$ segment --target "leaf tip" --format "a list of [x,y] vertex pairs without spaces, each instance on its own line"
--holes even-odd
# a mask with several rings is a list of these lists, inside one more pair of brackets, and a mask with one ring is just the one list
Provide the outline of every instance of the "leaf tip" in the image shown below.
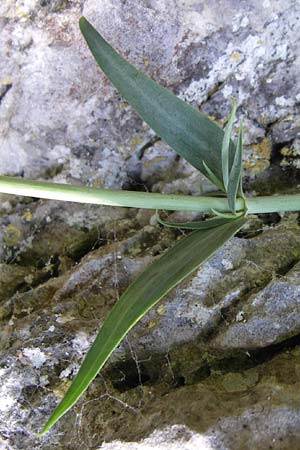
[[79,27],[82,33],[82,30],[88,23],[87,19],[83,16],[82,15],[79,19]]
[[232,109],[234,109],[236,113],[237,106],[237,102],[234,96],[232,96],[230,97],[232,105]]
[[55,409],[50,416],[47,421],[43,426],[39,432],[37,434],[38,437],[41,437],[50,430],[50,429],[56,422],[60,417],[55,417],[54,412],[55,414]]
[[43,436],[48,430],[49,427],[48,427],[46,423],[42,428],[37,434],[37,438],[38,436],[39,438]]

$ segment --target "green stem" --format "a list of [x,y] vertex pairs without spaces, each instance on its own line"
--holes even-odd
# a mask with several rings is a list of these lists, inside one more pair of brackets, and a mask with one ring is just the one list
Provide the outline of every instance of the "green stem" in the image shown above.
[[[11,177],[0,176],[0,192],[10,194],[40,198],[115,206],[155,209],[195,211],[209,211],[212,209],[225,212],[230,212],[228,204],[227,198],[217,197],[193,196],[151,193],[121,190],[116,190],[74,186],[63,184],[53,183],[22,179]],[[257,197],[247,198],[246,201],[249,214],[260,213],[266,213],[282,211],[300,211],[300,195],[283,195],[279,196]],[[237,199],[237,211],[242,210],[244,205],[244,199]]]

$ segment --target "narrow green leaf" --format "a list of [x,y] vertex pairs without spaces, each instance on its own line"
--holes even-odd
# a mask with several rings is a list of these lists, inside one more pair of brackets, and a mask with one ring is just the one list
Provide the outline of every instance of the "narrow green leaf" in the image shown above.
[[223,139],[221,152],[222,156],[222,165],[223,181],[226,192],[228,188],[229,172],[229,148],[231,140],[231,136],[233,124],[236,112],[237,106],[236,102],[234,98],[232,98],[232,109],[227,123],[224,131],[224,135]]
[[235,219],[244,215],[244,211],[238,213],[226,212],[220,211],[213,208],[211,208],[211,212],[215,214],[216,216],[220,218]]
[[162,220],[157,214],[157,219],[160,224],[168,227],[175,228],[201,230],[218,227],[219,226],[228,223],[237,218],[236,216],[226,217],[216,217],[209,219],[200,221],[184,222],[170,222]]
[[[222,179],[221,150],[224,132],[218,125],[167,90],[156,83],[140,72],[119,55],[103,38],[85,18],[81,17],[79,23],[80,29],[97,63],[122,95],[150,127],[178,153],[204,174],[203,159],[220,180]],[[231,141],[229,150],[231,163],[233,159],[234,146]]]
[[234,159],[231,169],[230,174],[228,185],[228,202],[230,210],[235,214],[236,208],[236,198],[238,189],[241,181],[242,171],[242,163],[243,141],[243,127],[241,122],[240,124]]
[[[237,194],[237,197],[239,197],[245,200],[245,196],[243,190],[243,171],[241,168],[241,171],[239,183]],[[243,150],[242,148],[242,152],[243,154]]]
[[204,160],[202,161],[205,172],[204,173],[204,174],[208,179],[220,189],[224,192],[224,187],[222,183],[218,178],[208,166]]
[[144,314],[176,285],[190,274],[203,262],[215,252],[244,225],[246,219],[242,218],[212,229],[195,231],[178,242],[159,259],[157,260],[140,275],[135,282],[131,284],[115,305],[104,322],[97,337],[85,358],[76,376],[61,402],[57,406],[39,434],[45,433],[62,415],[66,413],[82,394],[98,373],[111,354],[131,328],[135,325]]

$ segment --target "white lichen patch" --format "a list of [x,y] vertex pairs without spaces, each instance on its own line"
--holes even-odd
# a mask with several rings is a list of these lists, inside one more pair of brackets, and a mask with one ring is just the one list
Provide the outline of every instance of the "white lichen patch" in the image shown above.
[[232,270],[234,266],[233,265],[231,261],[226,259],[222,259],[221,264],[222,262],[223,267],[227,270]]
[[37,6],[38,2],[38,0],[17,0],[16,5],[16,10],[17,16],[22,17],[26,17],[31,15],[35,10]]
[[14,397],[10,392],[11,389],[10,378],[7,378],[7,369],[0,369],[0,378],[1,382],[0,395],[0,412],[4,412],[13,408],[15,401]]
[[49,384],[49,380],[48,375],[42,375],[44,376],[40,376],[39,381],[40,386],[45,386]]
[[235,317],[236,322],[241,322],[245,321],[245,312],[241,310],[242,311],[239,311],[236,315],[236,319]]
[[139,442],[112,441],[111,443],[104,443],[101,447],[102,450],[192,450],[196,449],[203,450],[213,450],[214,446],[210,438],[206,436],[190,431],[187,427],[180,425],[173,425],[163,429],[156,430],[148,437]]
[[29,360],[33,367],[38,368],[39,368],[46,362],[47,358],[44,352],[42,351],[38,348],[24,348],[22,352],[25,357]]
[[260,36],[250,34],[246,39],[235,46],[231,41],[223,53],[214,63],[212,68],[204,79],[193,81],[185,91],[181,93],[180,97],[189,102],[195,101],[199,104],[203,103],[207,98],[210,90],[214,88],[219,83],[225,81],[233,73],[235,78],[240,81],[248,78],[251,85],[256,86],[259,77],[256,68],[263,59],[266,53],[266,49]]
[[84,354],[89,347],[90,347],[91,343],[89,339],[87,334],[83,332],[78,332],[74,339],[72,339],[72,346],[75,351],[80,354]]
[[289,99],[284,96],[279,96],[281,97],[277,97],[275,100],[276,105],[283,107],[290,107],[294,105],[295,104],[295,100],[293,99]]
[[225,85],[222,91],[223,96],[227,99],[228,98],[232,95],[233,90],[232,86],[228,85]]
[[78,368],[78,364],[73,363],[68,366],[60,373],[59,378],[64,379],[62,378],[67,378],[71,375],[76,372]]
[[[24,377],[19,373],[13,373],[10,368],[0,368],[0,421],[3,428],[7,427],[10,431],[14,429],[17,421],[21,419],[24,414],[26,415],[25,411],[20,408],[16,408],[17,403],[25,383],[26,385],[26,374]],[[1,443],[0,443],[0,447],[2,450]]]
[[272,5],[271,4],[270,0],[264,0],[262,4],[263,8],[268,8]]
[[51,149],[48,156],[51,160],[55,160],[56,162],[61,164],[66,162],[69,159],[71,152],[70,148],[64,145],[55,145],[52,150]]
[[69,313],[65,313],[67,314],[59,315],[58,315],[57,319],[56,317],[56,322],[60,324],[64,324],[69,322],[75,319],[76,318]]
[[246,28],[249,24],[250,22],[248,16],[244,15],[243,15],[240,13],[239,13],[234,16],[232,21],[233,27],[232,26],[233,32],[237,32],[238,30],[242,28]]
[[217,280],[221,277],[221,271],[211,266],[210,264],[206,263],[198,270],[196,274],[187,288],[182,291],[187,294],[189,293],[192,294],[196,292],[202,293],[210,287]]
[[240,289],[236,289],[236,290],[230,292],[226,294],[222,301],[222,305],[223,307],[227,307],[229,306],[236,301],[239,297],[241,293],[241,291]]

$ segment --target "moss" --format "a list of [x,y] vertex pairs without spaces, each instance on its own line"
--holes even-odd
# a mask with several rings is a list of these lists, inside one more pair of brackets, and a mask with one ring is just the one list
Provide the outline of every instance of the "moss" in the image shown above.
[[57,3],[53,5],[52,10],[53,12],[57,12],[65,9],[68,7],[68,2],[67,0],[63,0],[61,1],[55,2]]
[[136,147],[144,141],[144,137],[142,136],[134,136],[129,140],[130,148],[132,152],[136,150]]
[[62,381],[52,389],[54,394],[55,394],[58,399],[62,399],[66,392],[70,386],[71,382],[71,380],[64,378],[63,381]]
[[146,161],[144,161],[144,167],[147,168],[152,166],[162,161],[166,161],[166,158],[163,156],[157,156],[153,158]]
[[241,59],[241,53],[237,51],[234,52],[229,55],[229,58],[236,62],[239,62]]
[[15,265],[0,264],[0,298],[2,301],[8,298],[12,295],[17,291],[25,290],[29,288],[37,277],[38,273],[35,268],[31,267],[26,267]]
[[248,171],[251,175],[257,174],[262,172],[266,170],[270,166],[271,148],[271,142],[269,138],[265,136],[260,143],[251,145],[247,152],[248,156],[244,163],[244,166]]
[[257,383],[259,378],[258,373],[252,370],[240,373],[234,372],[230,372],[222,376],[222,380],[221,383],[226,392],[232,392],[243,391],[247,390],[252,387]]
[[146,326],[147,326],[148,329],[152,329],[153,328],[158,324],[154,321],[152,320],[148,322]]
[[165,312],[165,306],[162,304],[160,305],[156,308],[156,312],[160,315],[163,315]]
[[23,234],[21,229],[16,226],[12,224],[9,224],[6,228],[4,232],[4,236],[3,239],[6,246],[11,247],[16,247],[21,241],[23,237]]

